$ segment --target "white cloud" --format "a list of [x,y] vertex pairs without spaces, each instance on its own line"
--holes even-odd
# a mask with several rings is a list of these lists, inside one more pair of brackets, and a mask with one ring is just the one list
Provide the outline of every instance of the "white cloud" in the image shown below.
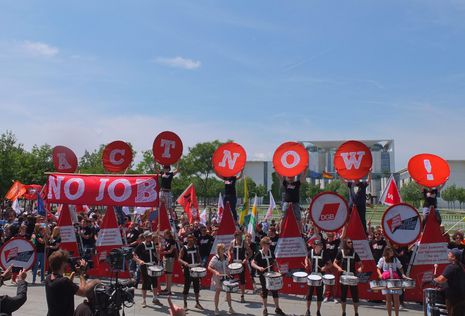
[[194,70],[201,67],[201,62],[197,60],[193,60],[188,58],[185,58],[178,56],[175,57],[168,58],[164,57],[158,57],[154,59],[154,62],[161,65],[177,68],[180,68],[190,70]]
[[49,57],[53,57],[57,55],[59,53],[59,49],[48,44],[41,42],[23,41],[20,46],[23,51],[29,54],[37,56]]

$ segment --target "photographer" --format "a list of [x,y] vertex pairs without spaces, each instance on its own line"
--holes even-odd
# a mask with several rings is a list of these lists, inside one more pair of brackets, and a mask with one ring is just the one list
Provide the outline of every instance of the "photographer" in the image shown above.
[[[12,313],[16,311],[26,302],[27,298],[27,282],[25,281],[27,277],[27,273],[23,270],[21,270],[18,276],[17,287],[17,295],[13,297],[6,295],[0,295],[0,315],[12,315]],[[3,282],[11,277],[12,266],[11,266],[0,275],[0,286],[3,285]]]
[[158,306],[163,306],[163,304],[158,300],[157,295],[157,289],[158,283],[156,277],[153,277],[148,274],[148,267],[151,265],[158,264],[158,262],[155,244],[153,241],[153,235],[149,230],[143,233],[145,240],[136,247],[134,251],[134,259],[140,267],[142,282],[142,299],[143,297],[142,308],[147,306],[146,302],[147,290],[152,290],[153,296],[152,303]]
[[87,265],[85,261],[81,259],[78,269],[80,281],[79,286],[72,282],[75,274],[76,273],[72,272],[69,278],[63,276],[67,264],[69,260],[67,251],[57,250],[50,255],[49,259],[49,263],[52,273],[47,276],[45,283],[46,298],[48,307],[48,316],[72,316],[74,312],[74,295],[85,296],[92,287],[101,282],[98,280],[92,280],[87,282],[84,276],[84,272]]

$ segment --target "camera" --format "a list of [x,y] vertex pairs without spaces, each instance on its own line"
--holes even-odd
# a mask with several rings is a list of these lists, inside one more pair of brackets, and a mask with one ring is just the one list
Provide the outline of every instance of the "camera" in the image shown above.
[[108,255],[107,259],[106,259],[108,263],[113,271],[125,271],[126,267],[127,261],[132,258],[132,249],[128,247],[124,247],[120,248],[116,248],[111,250]]
[[134,290],[135,282],[131,280],[124,282],[119,282],[117,281],[108,285],[101,284],[97,285],[94,289],[94,315],[103,316],[115,316],[119,315],[119,311],[124,308],[122,307],[131,308],[134,304]]

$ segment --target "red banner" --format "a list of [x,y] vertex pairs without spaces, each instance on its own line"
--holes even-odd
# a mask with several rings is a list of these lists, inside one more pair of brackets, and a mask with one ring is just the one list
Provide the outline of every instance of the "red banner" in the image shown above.
[[48,177],[47,185],[48,191],[47,200],[52,203],[82,205],[96,205],[113,206],[117,205],[132,206],[140,206],[149,207],[158,206],[158,196],[159,188],[157,175],[111,176],[113,175],[90,175],[68,174],[53,174]]

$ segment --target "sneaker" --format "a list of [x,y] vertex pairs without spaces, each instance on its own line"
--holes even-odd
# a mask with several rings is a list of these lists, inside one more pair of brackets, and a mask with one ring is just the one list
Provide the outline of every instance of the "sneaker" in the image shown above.
[[310,310],[307,310],[306,314],[304,315],[307,316],[311,316],[311,314]]
[[162,290],[158,293],[161,295],[171,295],[171,292],[170,292],[166,289]]
[[215,309],[214,314],[215,315],[220,315],[220,311],[217,309]]
[[198,301],[195,306],[195,308],[199,309],[200,310],[204,310],[204,309],[200,304]]
[[343,311],[342,316],[346,316],[346,312],[344,312]]
[[183,305],[184,309],[187,309],[187,300],[184,300],[184,307]]
[[318,310],[316,315],[319,316],[321,316],[321,314],[319,310]]
[[245,303],[244,295],[241,295],[240,303]]
[[276,308],[275,311],[275,312],[277,315],[286,316],[286,315],[280,308]]
[[143,301],[142,304],[142,308],[148,307],[147,306],[146,301]]
[[231,307],[229,307],[229,309],[228,314],[231,315],[235,314],[235,312],[233,308]]
[[327,296],[325,299],[324,297],[323,303],[325,303],[329,302],[329,298]]
[[158,299],[154,297],[152,301],[153,304],[159,306],[163,306],[163,305]]
[[268,312],[267,309],[264,309],[263,312],[263,316],[268,316]]
[[355,313],[355,316],[359,316],[359,314],[357,313]]
[[333,301],[335,304],[338,304],[339,302],[335,297]]

